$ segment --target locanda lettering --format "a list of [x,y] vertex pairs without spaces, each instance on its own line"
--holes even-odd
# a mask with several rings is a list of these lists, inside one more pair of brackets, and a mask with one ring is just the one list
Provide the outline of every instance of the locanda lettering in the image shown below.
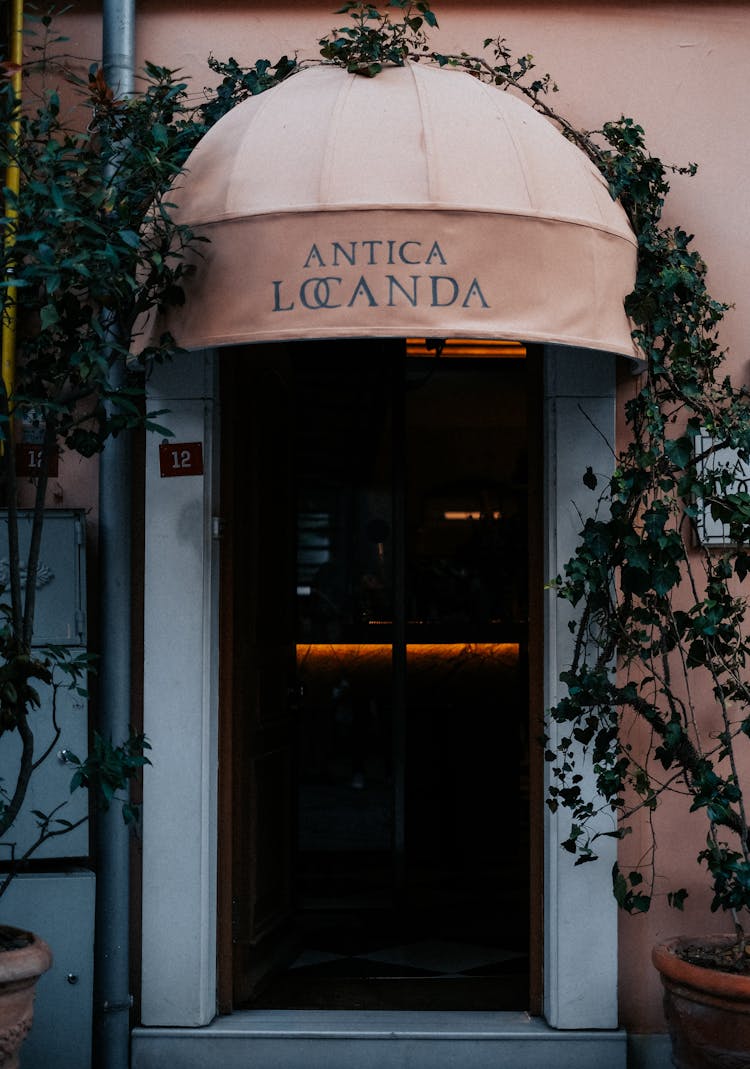
[[440,274],[396,276],[392,273],[376,278],[360,275],[357,281],[345,283],[340,275],[318,275],[307,278],[297,287],[291,287],[281,279],[273,281],[273,311],[281,313],[293,311],[298,303],[307,310],[320,311],[357,307],[449,307],[457,304],[463,308],[490,308],[476,276],[467,284],[449,275]]

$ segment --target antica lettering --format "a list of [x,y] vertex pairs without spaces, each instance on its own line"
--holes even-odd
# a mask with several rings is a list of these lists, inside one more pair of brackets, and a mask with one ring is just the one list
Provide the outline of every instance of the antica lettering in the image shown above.
[[447,261],[438,241],[433,241],[429,248],[421,241],[414,239],[399,241],[395,239],[368,239],[357,241],[331,241],[329,250],[327,245],[312,244],[303,263],[304,269],[334,267],[348,265],[354,267],[376,266],[380,264],[394,265],[400,263],[410,266],[437,263],[445,266]]
[[323,261],[320,253],[316,244],[313,244],[309,252],[306,260],[304,264],[305,268],[309,267],[314,257],[317,262],[316,266],[325,267],[326,265]]

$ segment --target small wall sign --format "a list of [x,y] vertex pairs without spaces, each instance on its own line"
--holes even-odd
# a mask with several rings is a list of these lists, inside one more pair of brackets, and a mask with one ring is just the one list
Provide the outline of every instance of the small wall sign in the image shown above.
[[193,442],[185,443],[170,442],[159,445],[160,477],[202,476],[204,472],[202,446],[202,442]]
[[[736,451],[727,448],[718,449],[700,464],[700,472],[703,477],[715,470],[730,470],[736,479],[724,492],[729,493],[747,492],[750,488],[750,468],[739,457]],[[700,544],[721,548],[728,548],[733,545],[730,535],[729,526],[714,518],[709,505],[700,499],[696,503],[698,508],[697,517],[697,527]],[[704,433],[696,436],[695,447],[698,453],[708,452],[714,445],[714,439]],[[722,494],[717,483],[717,495]]]
[[[35,477],[40,475],[42,468],[43,446],[39,444],[24,441],[15,445],[16,471],[19,476],[26,477]],[[53,449],[48,458],[48,475],[53,478],[58,476],[58,463],[59,459],[57,451]]]

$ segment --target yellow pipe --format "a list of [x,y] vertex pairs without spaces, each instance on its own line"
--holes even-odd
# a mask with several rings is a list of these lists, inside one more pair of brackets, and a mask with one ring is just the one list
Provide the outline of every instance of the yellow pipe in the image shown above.
[[[12,287],[7,290],[2,327],[2,378],[8,399],[12,396],[15,386],[15,362],[17,317],[16,312],[16,288]],[[9,57],[13,70],[11,82],[15,97],[20,104],[22,89],[21,67],[23,55],[23,0],[12,0],[9,49]],[[16,164],[9,163],[6,173],[6,186],[17,195],[20,189],[20,170]],[[11,124],[10,137],[11,143],[20,136],[20,115]],[[7,250],[11,248],[15,240],[12,227],[6,230],[5,240]],[[12,219],[18,214],[12,206],[6,205],[6,216]]]

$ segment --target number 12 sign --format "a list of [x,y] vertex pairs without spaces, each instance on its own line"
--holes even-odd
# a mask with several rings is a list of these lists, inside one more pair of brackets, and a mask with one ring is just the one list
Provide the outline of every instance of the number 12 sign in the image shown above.
[[179,443],[171,442],[160,444],[159,449],[160,471],[161,477],[174,477],[203,475],[204,471],[203,463],[202,442]]

